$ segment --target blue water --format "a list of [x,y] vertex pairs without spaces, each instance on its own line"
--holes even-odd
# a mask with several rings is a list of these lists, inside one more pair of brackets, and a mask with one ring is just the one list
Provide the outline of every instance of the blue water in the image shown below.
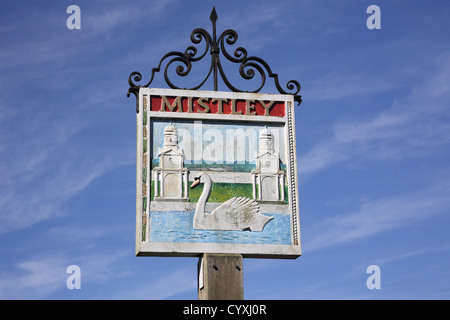
[[150,211],[150,241],[159,242],[177,242],[200,243],[230,243],[253,244],[270,244],[291,245],[291,238],[290,215],[286,214],[261,213],[265,215],[275,217],[267,223],[262,232],[240,231],[225,231],[193,230],[193,219],[194,211]]

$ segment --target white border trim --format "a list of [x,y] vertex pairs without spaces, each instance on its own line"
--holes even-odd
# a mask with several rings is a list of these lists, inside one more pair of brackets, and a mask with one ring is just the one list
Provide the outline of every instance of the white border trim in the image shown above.
[[[299,220],[297,170],[295,135],[295,122],[294,101],[292,95],[243,93],[211,91],[178,90],[141,88],[139,92],[139,112],[137,116],[137,142],[136,191],[136,256],[199,256],[205,253],[241,254],[245,257],[272,258],[282,258],[295,259],[301,255],[300,227]],[[147,96],[147,104],[148,128],[152,117],[161,118],[219,121],[238,121],[266,123],[284,123],[286,143],[285,147],[287,168],[286,177],[288,181],[289,209],[291,217],[291,225],[292,245],[254,244],[201,243],[167,242],[149,242],[151,222],[149,218],[151,183],[149,178],[150,172],[150,156],[147,157],[147,195],[148,203],[146,212],[147,216],[146,241],[142,241],[142,220],[143,198],[142,192],[143,126],[143,95]],[[281,117],[250,115],[209,114],[199,113],[150,111],[150,95],[216,98],[254,100],[284,101],[286,106],[285,116]],[[292,195],[294,191],[296,201],[292,203]],[[146,138],[150,140],[150,130]],[[294,163],[292,169],[290,163]],[[296,226],[292,223],[296,220]],[[294,220],[293,211],[296,216]]]

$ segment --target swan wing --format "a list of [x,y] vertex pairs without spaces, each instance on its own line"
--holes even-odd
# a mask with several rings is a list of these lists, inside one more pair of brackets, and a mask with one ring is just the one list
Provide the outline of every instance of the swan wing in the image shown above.
[[234,197],[221,204],[210,213],[215,215],[217,219],[224,221],[224,222],[239,226],[240,225],[245,225],[252,221],[255,214],[259,213],[260,208],[258,203],[253,199],[248,198],[244,197]]

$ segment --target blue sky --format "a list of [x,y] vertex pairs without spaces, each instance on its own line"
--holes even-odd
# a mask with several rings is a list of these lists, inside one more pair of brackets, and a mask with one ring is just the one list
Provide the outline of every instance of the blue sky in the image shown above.
[[[245,47],[249,54],[263,58],[280,77],[281,84],[295,78],[302,84],[303,104],[296,109],[296,128],[300,198],[300,214],[303,255],[296,260],[244,259],[245,299],[450,299],[450,293],[450,181],[450,7],[447,1],[360,1],[185,1],[169,0],[147,1],[79,1],[6,1],[0,12],[0,183],[0,299],[197,299],[196,258],[134,257],[135,221],[136,124],[134,97],[126,98],[128,74],[136,70],[149,80],[151,70],[165,53],[192,45],[189,38],[192,30],[199,27],[211,30],[209,15],[214,4],[218,14],[218,33],[232,27],[239,35],[237,45]],[[66,28],[67,8],[71,3],[81,7],[81,30],[70,30]],[[381,30],[368,30],[366,8],[373,3],[381,8]],[[66,286],[68,265],[78,265],[81,270],[81,290],[69,290]],[[368,290],[366,268],[377,264],[381,271],[381,289]],[[153,83],[154,87],[165,87],[161,73]],[[273,85],[261,90],[274,94]],[[212,90],[210,81],[203,89]]]

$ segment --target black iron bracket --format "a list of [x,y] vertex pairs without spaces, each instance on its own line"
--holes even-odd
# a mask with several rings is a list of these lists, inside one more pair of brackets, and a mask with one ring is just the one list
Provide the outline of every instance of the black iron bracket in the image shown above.
[[[209,78],[212,72],[214,79],[214,90],[218,91],[218,77],[219,73],[226,86],[234,92],[245,92],[258,93],[264,86],[266,82],[266,75],[273,79],[277,90],[282,94],[290,94],[294,96],[294,100],[299,104],[302,102],[301,95],[298,94],[301,88],[299,82],[295,80],[289,80],[286,85],[287,92],[280,84],[278,78],[278,74],[273,73],[268,64],[261,58],[252,56],[248,56],[246,48],[238,47],[232,55],[227,52],[225,44],[230,45],[235,44],[238,38],[236,31],[229,29],[223,31],[221,35],[217,38],[216,33],[216,23],[218,17],[214,6],[209,17],[212,23],[213,33],[212,37],[204,28],[197,28],[192,31],[190,38],[193,44],[199,44],[204,40],[206,44],[205,49],[201,55],[197,55],[198,51],[195,46],[189,46],[184,52],[174,51],[165,54],[160,61],[158,67],[152,69],[150,81],[144,85],[136,84],[142,80],[142,74],[136,71],[132,72],[128,78],[129,87],[127,97],[134,93],[136,100],[136,110],[138,113],[138,94],[141,87],[149,87],[153,80],[156,72],[160,72],[163,62],[169,59],[164,69],[164,78],[168,86],[173,89],[179,89],[196,90],[202,87]],[[181,88],[176,86],[170,79],[168,75],[168,70],[170,65],[176,62],[180,64],[176,67],[176,74],[182,77],[187,76],[190,72],[192,68],[192,63],[203,59],[209,51],[211,56],[211,64],[208,72],[205,78],[198,84],[189,88]],[[226,59],[234,63],[240,63],[239,69],[239,73],[242,78],[246,80],[252,80],[258,72],[261,82],[258,88],[252,91],[241,90],[232,85],[226,76],[220,60],[220,52]]]

